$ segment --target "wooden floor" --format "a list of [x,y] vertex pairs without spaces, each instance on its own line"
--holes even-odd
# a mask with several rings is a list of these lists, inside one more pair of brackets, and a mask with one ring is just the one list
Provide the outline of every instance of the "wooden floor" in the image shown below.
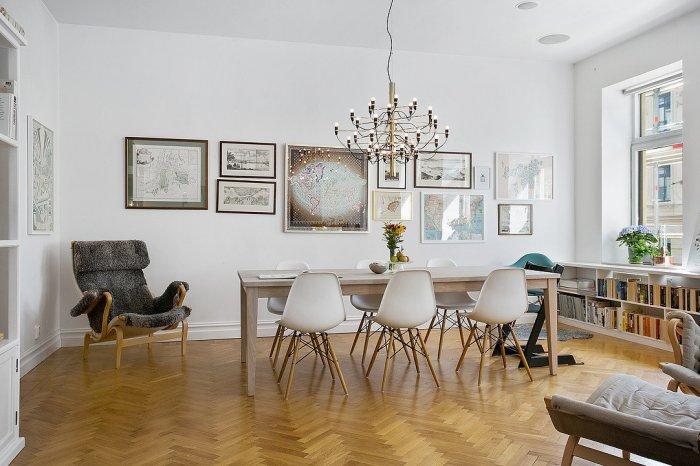
[[[633,374],[663,387],[668,379],[657,369],[657,362],[671,359],[671,354],[605,337],[560,343],[562,352],[572,352],[586,365],[560,368],[558,377],[550,377],[546,368],[533,369],[535,381],[531,384],[513,356],[508,359],[509,367],[504,371],[499,358],[491,358],[480,390],[477,386],[478,351],[471,349],[461,373],[453,372],[459,353],[457,332],[450,331],[440,363],[432,357],[443,387],[436,389],[425,366],[419,378],[403,356],[397,357],[386,393],[380,393],[383,360],[366,380],[362,374],[361,353],[348,356],[352,335],[332,335],[351,394],[346,398],[317,359],[307,358],[299,365],[289,402],[284,402],[266,355],[271,339],[260,339],[256,398],[246,397],[237,340],[190,342],[188,355],[182,360],[177,343],[157,343],[150,352],[144,347],[126,348],[120,372],[113,369],[113,347],[93,347],[88,364],[81,361],[81,348],[62,348],[22,379],[20,429],[28,444],[13,464],[189,464],[200,463],[275,464],[287,463],[304,464],[559,464],[566,437],[553,430],[542,401],[546,394],[560,393],[583,399],[607,376],[619,372]],[[431,336],[428,347],[435,356],[437,339]]]

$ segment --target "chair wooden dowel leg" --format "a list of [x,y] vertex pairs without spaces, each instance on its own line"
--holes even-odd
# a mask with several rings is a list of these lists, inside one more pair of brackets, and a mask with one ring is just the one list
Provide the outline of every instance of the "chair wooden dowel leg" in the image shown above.
[[418,361],[417,353],[415,345],[416,345],[416,342],[412,333],[412,329],[408,329],[409,337],[409,342],[412,350],[414,361],[415,368],[417,373],[420,373],[420,369]]
[[512,334],[511,333],[511,337],[513,341],[521,361],[526,370],[528,377],[532,383],[533,379],[529,365],[521,347],[516,337]]
[[463,327],[460,314],[459,311],[456,311],[455,314],[457,322],[460,338],[461,344],[463,348],[465,344],[464,336]]
[[430,359],[428,351],[424,341],[420,333],[419,329],[416,328],[415,330],[419,341],[423,350],[423,353],[425,356],[426,361],[431,373],[437,387],[439,388],[440,386],[439,382]]
[[282,326],[280,324],[279,328],[279,332],[280,331],[275,352],[275,354],[272,365],[273,369],[275,368],[282,345],[284,337],[284,333],[286,329]]
[[467,341],[463,348],[463,350],[458,363],[455,370],[457,372],[459,371],[462,365],[468,349],[471,344],[475,331],[475,326],[471,326],[469,335],[468,336]]
[[344,391],[345,395],[348,395],[348,391],[346,383],[344,377],[340,368],[339,362],[331,342],[327,334],[323,334],[323,337],[328,347],[333,365],[334,365]]
[[580,438],[576,436],[570,436],[565,447],[561,463],[562,466],[571,466],[573,459],[574,450],[578,444]]
[[441,323],[438,350],[438,354],[437,359],[440,361],[443,344],[444,335],[446,330],[445,325],[446,327],[447,315],[448,310],[443,310],[443,314]]
[[354,339],[351,347],[350,354],[352,354],[354,350],[360,334],[362,332],[365,321],[367,314],[366,312],[363,312],[360,323],[354,337]]
[[365,337],[363,349],[362,360],[362,364],[364,365],[366,355],[369,341],[370,337],[372,324],[372,319],[371,321],[369,317],[366,322],[365,329]]
[[408,351],[407,345],[400,330],[397,329],[396,332],[398,339],[401,343],[403,350],[410,365],[411,362],[411,358]]
[[318,339],[315,333],[309,333],[309,335],[314,353],[320,358],[322,363],[325,368],[326,365],[326,352],[324,348],[322,348],[321,344]]
[[434,316],[433,316],[427,329],[425,337],[425,341],[427,342],[430,334],[433,328],[435,321],[438,316],[438,314],[439,310],[436,310],[436,312]]
[[387,335],[388,341],[386,347],[386,356],[384,369],[382,381],[381,390],[383,392],[385,387],[387,378],[388,376],[389,366],[394,356],[394,335],[392,330],[388,330]]
[[91,343],[91,337],[89,333],[86,333],[84,337],[83,354],[83,360],[86,361],[88,360],[90,341]]
[[484,365],[485,355],[488,350],[487,345],[487,339],[490,339],[490,325],[486,325],[485,330],[480,348],[481,354],[480,358],[480,362],[478,374],[478,386],[481,386],[483,367]]
[[185,319],[184,321],[183,319],[182,324],[181,356],[185,356],[186,352],[187,343],[188,335],[188,323]]
[[329,371],[333,380],[335,380],[336,377],[329,346],[329,340],[325,334],[319,334],[325,353],[326,358],[328,362]]
[[278,325],[276,331],[271,347],[269,355],[269,358],[272,358],[275,349],[277,345],[278,339],[280,335],[280,331],[281,327],[282,326]]
[[505,340],[503,335],[502,326],[498,324],[498,331],[499,339],[497,344],[499,344],[501,357],[504,369],[506,368],[506,359],[505,344]]
[[378,338],[378,340],[369,365],[366,372],[365,377],[369,377],[370,372],[374,364],[375,360],[385,336],[386,332],[386,328],[382,328],[382,331]]
[[291,365],[284,397],[285,400],[288,399],[289,393],[294,380],[295,369],[297,362],[298,351],[299,341],[301,339],[301,335],[294,337],[294,348],[293,352]]
[[290,338],[290,342],[286,353],[284,359],[277,381],[278,385],[280,383],[285,370],[289,359],[292,353],[296,336],[296,332],[293,332],[292,336]]

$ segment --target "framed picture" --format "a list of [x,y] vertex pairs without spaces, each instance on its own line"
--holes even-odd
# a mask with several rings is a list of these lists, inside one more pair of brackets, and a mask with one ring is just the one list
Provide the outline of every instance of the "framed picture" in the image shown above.
[[485,241],[485,228],[484,215],[485,207],[484,196],[479,194],[443,193],[431,193],[421,192],[421,243],[450,243],[481,242]]
[[413,208],[412,197],[412,192],[408,191],[381,191],[375,190],[373,193],[373,220],[382,221],[401,221],[412,220],[412,212]]
[[533,235],[533,217],[532,204],[498,204],[498,235]]
[[546,154],[508,153],[496,153],[496,198],[500,200],[551,200],[554,196],[554,188],[553,184],[554,174],[554,156]]
[[276,182],[256,181],[220,180],[217,180],[217,206],[216,211],[220,213],[274,214],[276,210]]
[[276,143],[270,143],[242,142],[228,141],[220,141],[220,177],[226,177],[249,178],[276,178]]
[[343,148],[317,146],[287,145],[285,161],[285,215],[284,232],[340,233],[365,233],[369,231],[369,203],[368,162],[364,154],[355,153]]
[[125,208],[130,209],[163,209],[208,210],[208,140],[154,138],[146,138],[126,137],[125,141],[126,151],[126,193]]
[[407,173],[407,164],[396,163],[397,173],[392,176],[389,169],[390,165],[382,160],[377,163],[377,188],[382,189],[406,189],[407,185],[406,177]]
[[474,189],[479,190],[488,190],[491,188],[490,167],[486,166],[478,166],[474,168]]
[[28,115],[28,158],[29,162],[28,173],[28,204],[30,211],[28,215],[28,234],[51,234],[54,230],[55,208],[55,155],[54,132],[33,117]]
[[419,154],[415,161],[414,168],[415,179],[414,184],[416,188],[452,188],[471,189],[472,153],[450,152],[437,152],[435,153],[423,153]]

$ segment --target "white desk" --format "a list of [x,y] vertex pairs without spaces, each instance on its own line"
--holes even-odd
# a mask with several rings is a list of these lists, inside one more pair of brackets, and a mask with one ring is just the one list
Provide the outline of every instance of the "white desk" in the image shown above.
[[[252,397],[255,393],[256,347],[257,335],[258,299],[272,297],[287,297],[294,279],[260,279],[257,275],[280,273],[276,270],[240,270],[238,274],[240,282],[241,360],[246,364],[247,382],[247,394]],[[529,289],[545,289],[544,299],[549,357],[550,375],[557,375],[557,284],[558,274],[533,271],[525,271]],[[436,292],[461,291],[479,291],[488,275],[495,267],[457,267],[429,268]],[[343,295],[382,294],[392,274],[377,275],[368,270],[346,269],[322,269],[338,274]]]

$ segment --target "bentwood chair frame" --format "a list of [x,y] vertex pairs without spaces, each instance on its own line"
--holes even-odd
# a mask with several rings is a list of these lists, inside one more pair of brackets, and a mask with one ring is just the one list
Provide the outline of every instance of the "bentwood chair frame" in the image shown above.
[[[667,326],[667,330],[674,356],[674,364],[669,364],[661,363],[660,365],[663,371],[668,375],[675,376],[684,380],[679,380],[672,378],[669,382],[667,388],[671,391],[676,391],[680,390],[683,393],[698,396],[700,396],[700,386],[689,385],[696,380],[695,376],[691,382],[687,382],[687,378],[683,379],[678,370],[682,372],[686,370],[686,365],[693,366],[689,363],[684,364],[684,359],[693,359],[691,358],[684,358],[684,347],[682,342],[682,338],[684,334],[684,320],[687,320],[689,325],[697,327],[692,321],[692,317],[677,310],[669,315],[670,319]],[[677,366],[676,370],[668,366],[673,366]],[[698,351],[696,347],[690,350]]]

